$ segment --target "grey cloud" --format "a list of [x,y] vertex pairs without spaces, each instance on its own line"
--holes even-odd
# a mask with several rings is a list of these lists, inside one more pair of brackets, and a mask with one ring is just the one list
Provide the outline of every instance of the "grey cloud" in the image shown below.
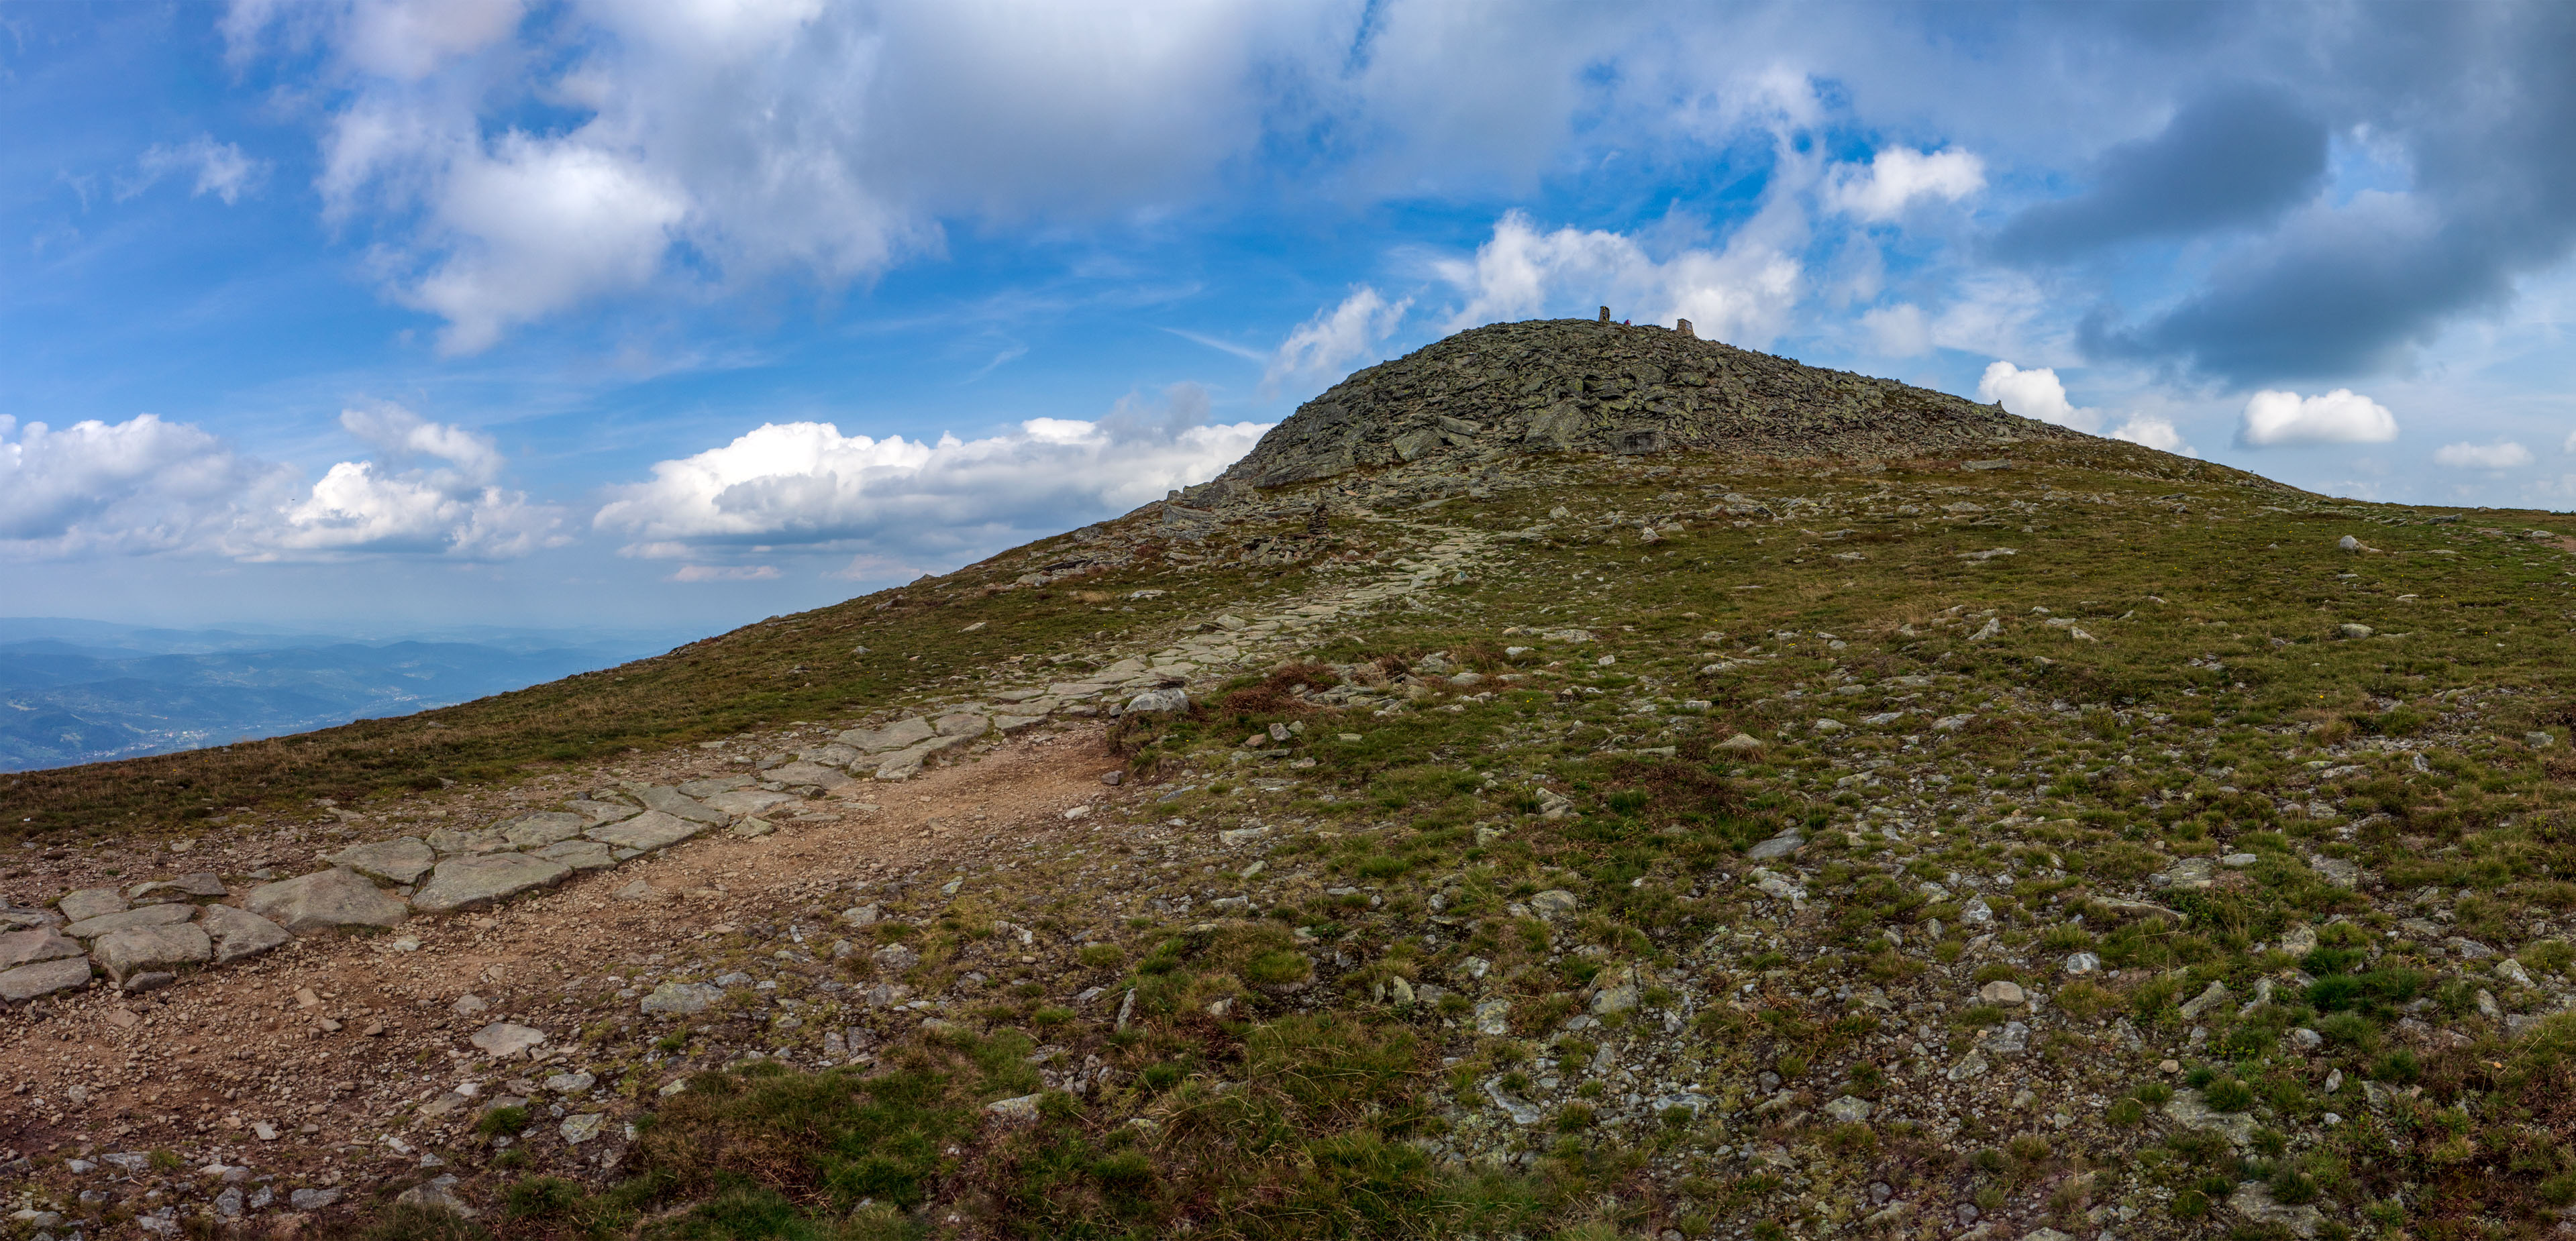
[[2576,244],[2576,89],[2576,8],[2563,5],[2443,7],[2415,11],[2405,27],[2382,30],[2326,67],[2346,71],[2343,105],[2406,156],[2414,184],[2403,192],[2357,196],[2341,206],[2302,211],[2273,233],[2226,256],[2198,288],[2133,328],[2088,324],[2087,342],[2098,355],[2155,358],[2237,385],[2353,374],[2402,364],[2410,346],[2427,343],[2458,317],[2495,310],[2511,300],[2518,278],[2565,261]]
[[2187,235],[2218,228],[2264,224],[2314,195],[2324,175],[2328,143],[2325,125],[2286,91],[2267,85],[2232,85],[2213,90],[2181,109],[2158,136],[2116,145],[2102,156],[2094,188],[2079,197],[2037,205],[2018,214],[1994,239],[1996,254],[2011,261],[2055,261],[2077,257],[2105,246],[2147,237]]

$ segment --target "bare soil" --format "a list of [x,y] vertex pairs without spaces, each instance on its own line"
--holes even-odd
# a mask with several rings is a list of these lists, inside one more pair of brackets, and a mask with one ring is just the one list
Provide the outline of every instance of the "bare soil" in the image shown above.
[[[816,939],[806,960],[779,965],[824,976],[841,901],[818,900],[851,881],[960,864],[1067,826],[1066,809],[1119,795],[1099,778],[1115,765],[1093,724],[1005,741],[983,755],[897,783],[862,783],[782,818],[775,834],[746,839],[720,831],[487,912],[412,920],[391,933],[306,936],[260,960],[206,970],[157,993],[127,997],[105,985],[0,1015],[0,1148],[24,1155],[170,1150],[193,1168],[216,1162],[273,1177],[280,1200],[290,1185],[386,1185],[445,1141],[462,1139],[480,1104],[432,1119],[402,1109],[471,1083],[485,1099],[551,1074],[601,1068],[581,1045],[640,1022],[635,999],[616,996],[624,972],[688,951],[711,952],[738,930],[784,923]],[[534,1026],[549,1038],[542,1060],[495,1063],[467,1040],[495,1020]],[[576,1110],[609,1112],[611,1122],[581,1158],[592,1167],[613,1166],[622,1143],[618,1100],[594,1097]],[[710,772],[719,761],[677,750],[646,771],[633,762],[620,769],[664,783]],[[81,861],[132,880],[172,868],[168,856],[123,857],[104,847]],[[257,841],[207,841],[206,855],[257,853]],[[626,1083],[636,1095],[694,1067],[673,1059],[655,1080]],[[147,1172],[125,1188],[141,1197]],[[456,1011],[467,995],[484,1007]]]

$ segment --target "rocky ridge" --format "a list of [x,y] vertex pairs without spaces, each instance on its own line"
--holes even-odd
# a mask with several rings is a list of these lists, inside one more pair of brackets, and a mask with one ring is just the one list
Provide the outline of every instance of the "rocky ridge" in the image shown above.
[[1693,449],[1733,458],[1896,460],[2001,450],[2016,443],[2077,442],[2082,434],[1942,393],[1882,379],[1826,370],[1657,327],[1611,324],[1554,319],[1491,325],[1457,333],[1404,357],[1364,369],[1299,408],[1216,481],[1219,487],[1277,488],[1418,461],[1471,470],[1529,455],[1572,452],[1641,455]]

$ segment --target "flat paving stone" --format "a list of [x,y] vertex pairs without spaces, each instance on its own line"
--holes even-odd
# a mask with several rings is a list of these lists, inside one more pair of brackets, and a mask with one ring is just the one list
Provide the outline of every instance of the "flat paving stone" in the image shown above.
[[829,789],[853,783],[852,777],[840,770],[814,762],[801,760],[788,763],[763,773],[772,781],[792,786],[816,786]]
[[0,934],[0,969],[9,969],[29,964],[84,955],[84,950],[77,941],[50,927]]
[[344,867],[369,877],[396,884],[413,884],[431,869],[437,858],[428,843],[417,837],[406,836],[355,846],[333,855],[330,860],[335,866]]
[[713,809],[673,788],[654,786],[639,789],[636,794],[650,810],[680,819],[715,826],[723,826],[730,823],[732,816],[725,812]]
[[649,851],[664,848],[690,838],[705,829],[705,824],[689,822],[657,810],[652,810],[618,823],[593,828],[587,833],[590,838],[617,848]]
[[78,922],[111,913],[125,911],[129,906],[124,897],[114,888],[93,888],[73,891],[66,894],[58,901],[58,907],[67,921]]
[[579,799],[569,803],[569,809],[586,817],[592,825],[606,824],[632,817],[641,812],[638,807],[618,802]]
[[335,868],[268,884],[252,890],[245,899],[245,907],[298,935],[345,926],[393,927],[400,924],[410,912],[402,901],[379,890],[374,883],[352,869]]
[[737,816],[758,814],[774,806],[799,799],[789,794],[753,789],[744,789],[716,794],[706,799],[706,804],[712,808]]
[[513,847],[523,850],[535,849],[579,836],[593,824],[586,816],[562,811],[546,811],[528,814],[499,825],[497,829]]
[[211,872],[196,872],[168,880],[147,882],[135,885],[128,893],[130,899],[138,903],[150,900],[222,899],[230,893],[218,874]]
[[440,862],[427,882],[413,895],[413,907],[424,912],[446,912],[489,905],[525,892],[559,883],[572,874],[572,868],[562,863],[523,853],[509,853],[453,858]]
[[854,729],[838,734],[834,741],[868,754],[906,749],[938,734],[929,720],[916,717],[891,723],[876,729]]
[[613,867],[616,861],[611,846],[597,841],[584,839],[561,841],[533,851],[531,855],[571,867],[577,871],[597,870]]
[[214,947],[213,963],[222,964],[259,955],[287,943],[291,938],[286,929],[260,916],[232,906],[216,905],[204,908],[198,923],[212,939]]
[[137,973],[208,963],[214,954],[211,939],[202,927],[190,924],[133,927],[100,936],[91,947],[98,962],[118,983]]
[[0,972],[0,1001],[19,1003],[48,995],[86,988],[92,980],[92,967],[87,957],[72,957],[32,964]]
[[66,933],[77,939],[88,940],[122,930],[188,922],[195,914],[195,908],[188,903],[151,905],[103,915],[73,923],[66,929]]

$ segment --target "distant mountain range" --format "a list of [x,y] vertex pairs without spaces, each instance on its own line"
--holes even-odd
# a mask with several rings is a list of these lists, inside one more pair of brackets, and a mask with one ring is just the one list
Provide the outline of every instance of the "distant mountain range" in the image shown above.
[[479,698],[655,654],[701,635],[691,632],[518,630],[488,627],[369,637],[233,628],[193,630],[151,628],[65,618],[0,618],[0,771],[21,771],[187,749],[332,726],[361,718],[400,715]]

